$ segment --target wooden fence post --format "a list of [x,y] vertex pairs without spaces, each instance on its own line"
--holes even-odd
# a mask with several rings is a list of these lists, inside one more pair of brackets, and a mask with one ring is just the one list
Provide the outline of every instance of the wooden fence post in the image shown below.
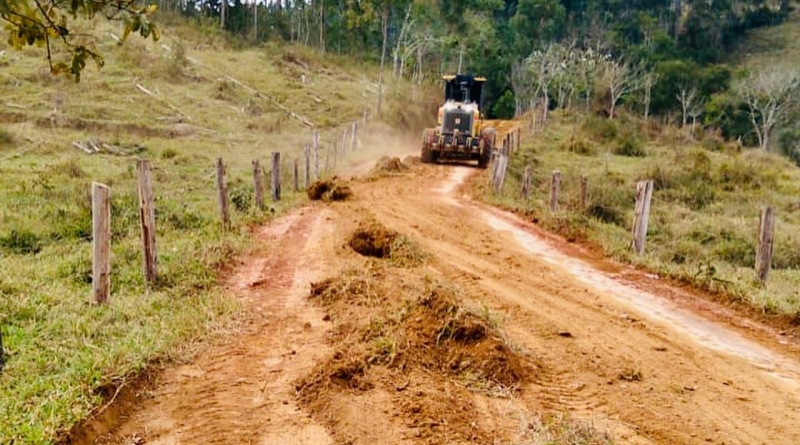
[[314,134],[313,142],[314,158],[314,179],[317,180],[320,178],[320,158],[319,154],[320,148],[320,138],[319,131],[315,129]]
[[93,275],[92,284],[94,301],[98,303],[106,303],[109,297],[110,289],[110,249],[111,229],[110,220],[111,216],[110,199],[110,190],[108,186],[93,181],[92,189],[93,233]]
[[775,212],[773,207],[768,206],[762,208],[759,221],[759,229],[757,250],[755,267],[758,280],[762,285],[766,283],[771,268],[771,264],[773,253],[775,217]]
[[580,191],[579,202],[580,210],[583,211],[586,209],[587,203],[587,196],[588,176],[585,174],[581,174],[580,179]]
[[555,213],[559,210],[558,199],[560,184],[561,175],[560,171],[556,170],[552,174],[551,180],[550,195],[550,208],[551,212]]
[[352,123],[351,140],[351,151],[355,151],[357,146],[357,135],[358,127],[357,122]]
[[653,180],[647,181],[639,181],[636,186],[637,188],[637,195],[635,208],[633,229],[632,233],[633,237],[632,245],[636,254],[642,254],[647,232],[650,208],[653,189]]
[[0,326],[0,374],[2,374],[5,364],[5,356],[3,343],[3,339],[2,326]]
[[271,186],[271,190],[272,198],[273,202],[278,202],[280,199],[281,188],[280,161],[280,152],[272,152],[272,163]]
[[4,370],[2,369],[6,367],[6,351],[3,347],[3,328],[4,327],[0,326],[0,374],[2,374]]
[[519,127],[517,128],[516,137],[516,149],[519,150],[521,145],[521,128]]
[[137,161],[137,165],[139,173],[139,182],[138,187],[139,197],[141,234],[143,246],[143,266],[145,281],[147,283],[155,283],[157,279],[157,261],[156,238],[156,231],[154,201],[152,186],[150,165],[149,161],[144,159]]
[[262,174],[259,160],[257,159],[252,161],[253,174],[254,180],[255,202],[257,209],[262,210],[264,207],[263,189],[262,178]]
[[299,192],[299,162],[297,158],[295,158],[294,160],[293,177],[294,192]]
[[326,173],[330,171],[330,157],[331,149],[331,145],[330,141],[327,145],[326,143],[325,157],[324,172]]
[[493,186],[493,190],[495,194],[501,194],[507,169],[508,159],[508,150],[505,146],[501,151],[496,163],[497,164],[494,170],[494,175],[492,182]]
[[531,190],[532,170],[532,166],[528,165],[525,169],[524,172],[522,188],[522,194],[525,200],[530,200]]
[[220,209],[223,226],[225,230],[229,229],[231,224],[230,219],[228,197],[227,186],[225,176],[225,167],[222,158],[218,158],[216,166],[217,178],[218,203]]
[[310,170],[310,147],[307,143],[304,147],[305,163],[305,187],[307,188],[311,185],[310,178],[311,177]]

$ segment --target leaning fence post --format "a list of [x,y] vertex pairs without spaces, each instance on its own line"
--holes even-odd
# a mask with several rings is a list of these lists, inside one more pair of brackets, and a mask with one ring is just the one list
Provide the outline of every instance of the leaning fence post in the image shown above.
[[775,216],[774,208],[768,206],[762,208],[759,221],[759,228],[757,252],[755,268],[758,280],[762,284],[766,283],[771,267],[771,262],[773,254]]
[[314,158],[314,179],[317,180],[320,178],[320,157],[319,153],[320,149],[320,138],[319,131],[315,129],[314,134],[313,142]]
[[271,185],[271,189],[272,199],[274,203],[280,200],[281,186],[280,163],[280,152],[272,152],[272,164]]
[[227,186],[225,176],[225,167],[222,158],[218,158],[216,166],[217,180],[218,202],[222,218],[223,228],[226,230],[230,228],[230,220],[228,199]]
[[262,178],[262,174],[259,160],[257,159],[252,161],[253,174],[254,182],[255,202],[257,209],[261,210],[264,208],[263,189]]
[[111,231],[110,220],[111,216],[110,201],[110,190],[108,186],[93,181],[92,186],[93,241],[93,276],[92,283],[94,300],[98,303],[104,303],[108,301],[110,290],[110,247]]
[[294,190],[295,192],[299,192],[299,162],[297,158],[294,159],[293,172],[293,180]]
[[637,194],[634,217],[634,222],[632,234],[633,236],[632,246],[636,254],[642,254],[647,232],[651,201],[653,190],[653,180],[646,181],[639,181],[636,186],[637,188]]
[[528,165],[525,169],[524,172],[522,188],[522,194],[525,200],[530,200],[531,190],[532,170],[532,166]]
[[143,264],[145,283],[156,283],[157,277],[156,225],[155,220],[154,200],[152,186],[150,165],[149,161],[144,159],[137,162],[137,166],[139,173],[139,182],[138,186],[139,198],[141,235],[143,246]]
[[587,201],[587,196],[588,176],[585,174],[581,174],[580,179],[580,196],[579,200],[580,210],[582,211],[586,209]]
[[552,173],[551,179],[550,196],[550,208],[551,212],[555,213],[559,210],[558,201],[559,190],[560,184],[561,175],[560,171],[556,170]]
[[5,356],[3,343],[3,339],[2,326],[0,326],[0,374],[2,373],[5,365]]
[[305,186],[307,189],[310,185],[310,147],[307,143],[304,147],[305,163]]

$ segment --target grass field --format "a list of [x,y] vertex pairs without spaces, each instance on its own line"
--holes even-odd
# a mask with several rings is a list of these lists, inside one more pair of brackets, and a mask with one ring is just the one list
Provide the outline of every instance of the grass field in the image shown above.
[[[607,255],[746,302],[768,313],[800,316],[800,168],[778,155],[745,149],[707,137],[695,142],[685,131],[674,128],[653,128],[623,117],[617,121],[556,113],[542,133],[529,135],[511,161],[503,195],[495,196],[487,191],[484,181],[476,185],[489,202],[524,212],[544,226],[575,240],[584,240],[600,245]],[[772,272],[765,288],[755,281],[754,265],[760,208],[766,205],[775,206],[778,215]],[[630,248],[636,180],[654,179],[655,187],[645,252],[641,257],[633,255]],[[561,170],[560,212],[553,214],[549,211],[549,184],[552,170]],[[521,178],[526,165],[533,166],[534,191],[530,202],[520,198]],[[586,209],[578,209],[580,174],[588,174],[588,201]]]
[[[374,68],[353,65],[333,56],[320,56],[302,48],[267,45],[257,49],[235,50],[217,32],[180,25],[167,26],[159,43],[133,38],[119,48],[110,33],[120,31],[103,23],[83,24],[101,38],[99,48],[108,61],[101,70],[89,64],[80,83],[50,77],[42,48],[16,51],[0,45],[0,203],[0,323],[8,362],[0,378],[0,443],[46,444],[89,413],[100,403],[98,388],[119,383],[155,361],[185,358],[197,340],[236,327],[240,307],[217,287],[219,270],[248,248],[248,227],[266,221],[304,199],[289,188],[291,161],[301,155],[302,144],[311,141],[311,129],[300,121],[310,121],[321,131],[323,144],[340,139],[343,126],[361,117],[364,108],[374,103],[376,86],[369,80]],[[112,295],[109,305],[90,304],[91,258],[90,182],[108,183],[112,190]],[[151,159],[156,202],[160,283],[148,292],[142,280],[136,184],[136,158]],[[259,157],[266,168],[271,151],[283,152],[284,200],[262,211],[253,208],[251,161]],[[235,228],[227,233],[221,230],[216,203],[214,161],[219,155],[226,161]],[[125,154],[87,154],[71,146],[74,141],[89,141],[121,148]]]

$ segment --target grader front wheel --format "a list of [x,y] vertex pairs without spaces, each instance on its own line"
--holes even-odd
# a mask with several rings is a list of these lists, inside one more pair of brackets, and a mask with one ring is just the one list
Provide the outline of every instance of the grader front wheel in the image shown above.
[[435,163],[438,157],[438,151],[435,150],[435,131],[432,129],[427,129],[423,131],[422,142],[421,157],[421,162],[426,163]]

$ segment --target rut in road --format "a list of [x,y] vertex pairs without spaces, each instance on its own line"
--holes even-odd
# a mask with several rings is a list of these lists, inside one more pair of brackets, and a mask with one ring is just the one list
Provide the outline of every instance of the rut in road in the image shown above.
[[[461,186],[477,169],[455,165],[413,165],[409,171],[352,183],[356,198],[345,203],[316,204],[278,220],[256,236],[262,251],[243,261],[231,280],[230,293],[248,301],[257,314],[248,331],[201,355],[193,364],[165,371],[158,379],[159,385],[101,443],[130,443],[130,438],[142,438],[140,443],[387,444],[493,443],[500,444],[535,443],[547,434],[537,416],[566,412],[614,435],[616,443],[646,444],[751,443],[800,444],[800,398],[797,357],[787,356],[765,335],[735,331],[713,319],[699,318],[707,330],[699,332],[688,328],[696,321],[690,307],[677,310],[652,289],[652,297],[663,305],[646,311],[631,295],[642,292],[559,252],[559,246],[542,240],[532,226],[514,216],[482,206],[466,197]],[[404,345],[420,345],[405,351],[433,351],[442,344],[410,343],[413,321],[427,317],[414,303],[429,292],[431,282],[458,290],[455,307],[482,310],[498,327],[488,337],[500,339],[524,364],[523,378],[501,392],[477,386],[469,371],[484,369],[467,348],[455,357],[446,349],[438,362],[426,358],[394,363],[368,358],[388,356],[369,348],[380,345],[383,351],[403,351]],[[375,221],[404,236],[424,254],[425,260],[416,266],[396,265],[389,259],[365,259],[348,248],[347,237],[366,220]],[[320,305],[309,293],[311,284],[330,279],[355,285],[349,270],[368,275],[370,298],[348,298],[336,306]],[[327,366],[352,358],[358,367]],[[533,250],[524,237],[543,243]],[[302,390],[310,380],[314,391]],[[391,345],[394,338],[409,340]]]

